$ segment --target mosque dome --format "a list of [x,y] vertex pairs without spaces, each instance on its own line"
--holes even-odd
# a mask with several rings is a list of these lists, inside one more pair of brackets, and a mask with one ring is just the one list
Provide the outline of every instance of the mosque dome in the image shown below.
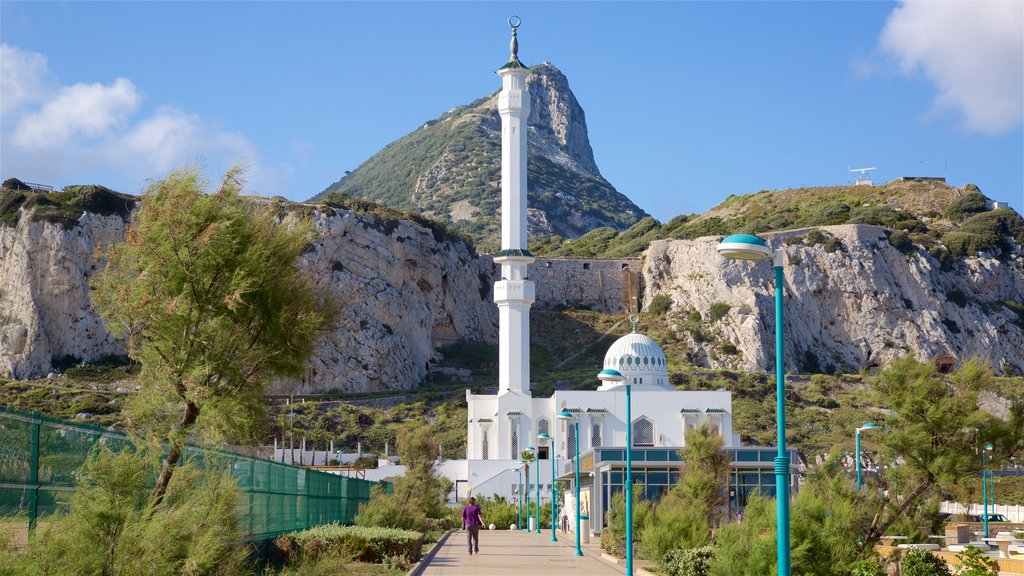
[[603,366],[604,370],[615,370],[621,373],[627,383],[634,384],[648,384],[668,386],[667,360],[662,348],[652,339],[635,331],[616,340],[610,347],[605,356]]

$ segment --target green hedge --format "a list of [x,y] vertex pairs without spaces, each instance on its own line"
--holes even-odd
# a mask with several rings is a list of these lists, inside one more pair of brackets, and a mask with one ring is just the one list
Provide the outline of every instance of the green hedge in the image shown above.
[[400,557],[411,563],[418,562],[425,535],[418,532],[389,528],[350,526],[343,526],[336,524],[329,524],[297,532],[288,533],[275,540],[274,544],[277,551],[286,561],[314,559],[325,556],[340,556],[363,562],[381,563],[388,559]]

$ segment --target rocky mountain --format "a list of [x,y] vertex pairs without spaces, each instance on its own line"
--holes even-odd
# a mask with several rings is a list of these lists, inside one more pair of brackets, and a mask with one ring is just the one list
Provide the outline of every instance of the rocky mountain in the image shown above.
[[[499,248],[500,222],[500,124],[496,93],[464,106],[457,107],[389,145],[311,200],[319,202],[334,192],[374,200],[394,208],[419,212],[470,235],[482,249],[490,251]],[[531,99],[531,112],[529,117],[528,192],[530,234],[536,237],[553,234],[574,239],[594,228],[606,226],[622,231],[647,215],[601,176],[590,146],[584,112],[572,92],[564,75],[550,63],[534,66],[527,82]]]

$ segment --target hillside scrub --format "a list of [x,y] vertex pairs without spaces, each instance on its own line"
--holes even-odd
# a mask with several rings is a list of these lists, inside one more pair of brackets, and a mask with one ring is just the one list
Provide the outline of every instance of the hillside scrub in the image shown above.
[[[915,245],[923,247],[945,266],[951,265],[950,256],[959,259],[990,248],[994,244],[989,232],[996,229],[1004,246],[1006,236],[1015,236],[1017,244],[1022,244],[1014,224],[979,224],[982,229],[961,230],[973,216],[987,216],[987,199],[974,185],[967,185],[963,192],[941,183],[923,182],[893,182],[880,186],[840,186],[768,191],[731,197],[704,214],[680,215],[662,224],[647,217],[623,232],[616,233],[610,228],[572,240],[556,237],[545,237],[530,244],[532,253],[542,256],[589,258],[620,258],[640,255],[654,240],[685,239],[741,233],[757,234],[802,228],[849,224],[875,225],[902,232],[894,243],[902,252],[912,253]],[[842,249],[838,239],[831,239],[825,247],[830,253]],[[998,217],[1003,221],[1021,219],[1011,209],[1001,209],[1013,214]],[[829,240],[823,236],[806,243],[810,246]],[[954,245],[948,251],[936,242],[940,240],[947,245]],[[936,221],[944,212],[948,220]],[[958,234],[973,234],[981,237],[963,237]]]
[[237,489],[228,470],[200,470],[189,464],[182,466],[169,484],[163,504],[155,508],[152,504],[151,483],[160,468],[158,452],[144,447],[113,452],[100,446],[78,473],[78,486],[71,499],[67,515],[53,517],[47,527],[41,529],[23,554],[0,554],[0,570],[23,576],[66,574],[105,576],[125,576],[143,574],[148,576],[207,575],[231,576],[248,570],[248,550],[238,543],[241,535],[236,516]]

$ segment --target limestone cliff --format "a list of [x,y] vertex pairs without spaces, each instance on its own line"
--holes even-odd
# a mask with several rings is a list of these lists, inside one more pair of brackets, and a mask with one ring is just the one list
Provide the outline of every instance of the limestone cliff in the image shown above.
[[[772,247],[785,250],[785,350],[788,370],[854,372],[908,353],[927,359],[948,352],[960,358],[980,355],[1001,373],[1024,374],[1024,317],[1018,308],[1024,300],[1024,258],[1018,246],[1011,254],[995,258],[983,255],[960,260],[945,268],[920,246],[908,254],[893,247],[884,228],[861,225],[821,227],[826,236],[810,236],[807,229],[765,235]],[[691,359],[698,365],[756,370],[774,370],[774,306],[773,273],[770,262],[726,262],[715,253],[719,236],[693,240],[655,241],[646,252],[643,273],[646,306],[660,293],[671,297],[669,317],[692,348]]]
[[[435,237],[434,230],[406,221],[386,221],[344,210],[323,207],[313,213],[320,236],[306,256],[306,263],[344,305],[338,328],[323,335],[304,378],[273,383],[277,392],[311,392],[317,390],[368,391],[414,387],[422,380],[435,354],[432,342],[463,338],[495,342],[497,311],[490,299],[493,265],[489,258],[480,258],[461,240]],[[53,361],[68,356],[88,362],[106,354],[125,354],[124,343],[111,337],[90,302],[88,282],[102,264],[95,259],[100,246],[122,240],[127,223],[124,217],[83,213],[73,226],[34,219],[25,210],[13,225],[0,225],[0,377],[37,378],[53,370]]]
[[105,216],[89,212],[83,212],[76,226],[69,228],[53,222],[35,220],[24,213],[14,226],[0,226],[0,377],[31,378],[43,376],[52,370],[52,363],[66,357],[94,359],[107,354],[126,354],[124,343],[111,337],[98,314],[92,307],[89,292],[89,279],[98,271],[97,251],[102,245],[122,241],[127,223],[126,219],[117,215]]

